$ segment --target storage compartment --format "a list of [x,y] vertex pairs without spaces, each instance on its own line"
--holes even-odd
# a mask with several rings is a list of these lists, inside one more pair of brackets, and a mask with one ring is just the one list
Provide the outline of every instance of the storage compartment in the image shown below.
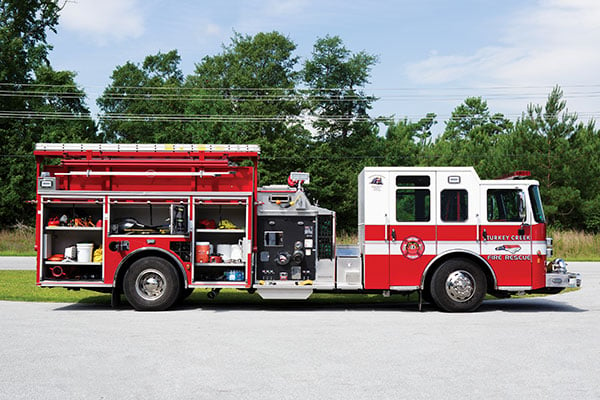
[[187,201],[182,200],[168,201],[157,199],[150,200],[110,199],[110,214],[109,235],[188,235]]
[[68,228],[102,228],[102,208],[103,202],[101,199],[79,200],[73,200],[73,203],[62,199],[58,200],[45,200],[43,218],[45,230],[64,230]]
[[195,260],[193,272],[193,282],[215,282],[244,284],[246,280],[246,268],[250,247],[250,243],[247,236],[248,212],[246,199],[196,199],[194,208],[195,222]]
[[104,203],[102,199],[42,199],[42,219],[44,224],[42,234],[41,246],[42,264],[42,280],[77,281],[102,281],[102,257],[94,257],[94,252],[101,248],[103,243],[103,224],[102,219]]
[[200,282],[233,282],[244,283],[246,279],[245,274],[245,269],[243,265],[229,265],[223,264],[205,265],[207,264],[199,265],[197,264],[194,268],[194,280]]

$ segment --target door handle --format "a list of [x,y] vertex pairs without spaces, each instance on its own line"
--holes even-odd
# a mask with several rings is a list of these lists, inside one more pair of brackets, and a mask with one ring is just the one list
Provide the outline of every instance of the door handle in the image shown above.
[[395,242],[396,240],[396,233],[395,229],[392,229],[391,233],[392,241]]
[[488,237],[486,229],[483,229],[482,236],[485,241],[489,240],[488,239]]

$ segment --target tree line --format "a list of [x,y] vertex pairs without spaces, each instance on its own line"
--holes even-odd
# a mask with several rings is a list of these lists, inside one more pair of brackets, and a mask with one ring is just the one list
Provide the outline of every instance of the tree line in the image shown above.
[[[339,227],[346,230],[356,229],[357,175],[364,166],[474,166],[482,179],[495,178],[517,170],[529,170],[540,183],[546,214],[552,226],[596,231],[600,229],[599,159],[600,138],[594,122],[584,123],[567,110],[561,87],[554,87],[543,105],[530,104],[514,123],[500,113],[492,112],[482,97],[469,97],[457,106],[446,121],[439,121],[433,112],[416,121],[370,115],[377,98],[366,93],[364,89],[378,60],[374,54],[350,51],[339,36],[328,36],[316,39],[310,58],[303,60],[295,54],[297,44],[279,32],[264,32],[253,35],[235,34],[218,54],[206,56],[196,63],[192,74],[185,76],[180,67],[181,58],[176,50],[149,55],[142,60],[131,60],[114,68],[110,82],[97,102],[101,112],[96,121],[91,117],[85,99],[85,91],[77,86],[74,72],[53,70],[48,60],[47,33],[56,31],[60,6],[53,0],[0,0],[0,155],[4,162],[0,163],[0,226],[10,226],[17,221],[32,222],[34,217],[33,207],[24,202],[35,197],[35,165],[32,154],[35,142],[180,143],[255,143],[261,145],[260,184],[284,183],[289,171],[300,170],[311,173],[311,184],[305,188],[323,206],[337,211]],[[444,123],[443,132],[435,137],[432,132],[433,125]]]

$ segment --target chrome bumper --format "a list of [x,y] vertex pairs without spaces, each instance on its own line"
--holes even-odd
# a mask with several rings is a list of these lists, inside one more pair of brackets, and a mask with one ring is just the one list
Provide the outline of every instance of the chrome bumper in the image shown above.
[[580,287],[582,279],[581,274],[567,271],[567,265],[565,261],[561,259],[555,259],[548,265],[548,269],[553,272],[546,273],[546,287],[551,288],[571,288]]
[[559,288],[573,288],[581,286],[582,279],[580,273],[566,272],[568,273],[560,273],[555,272],[551,273],[546,273],[546,287]]

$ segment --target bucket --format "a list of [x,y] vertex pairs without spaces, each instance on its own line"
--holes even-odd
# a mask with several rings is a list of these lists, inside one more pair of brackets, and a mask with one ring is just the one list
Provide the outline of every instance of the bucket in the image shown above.
[[92,260],[92,252],[94,245],[93,243],[77,243],[77,262],[91,262]]
[[210,247],[210,243],[208,242],[196,242],[195,249],[195,254],[196,262],[199,263],[207,263],[209,262],[210,252],[211,252]]
[[222,256],[223,262],[227,263],[231,262],[231,249],[232,245],[230,244],[219,244],[218,243],[216,252],[220,255]]

